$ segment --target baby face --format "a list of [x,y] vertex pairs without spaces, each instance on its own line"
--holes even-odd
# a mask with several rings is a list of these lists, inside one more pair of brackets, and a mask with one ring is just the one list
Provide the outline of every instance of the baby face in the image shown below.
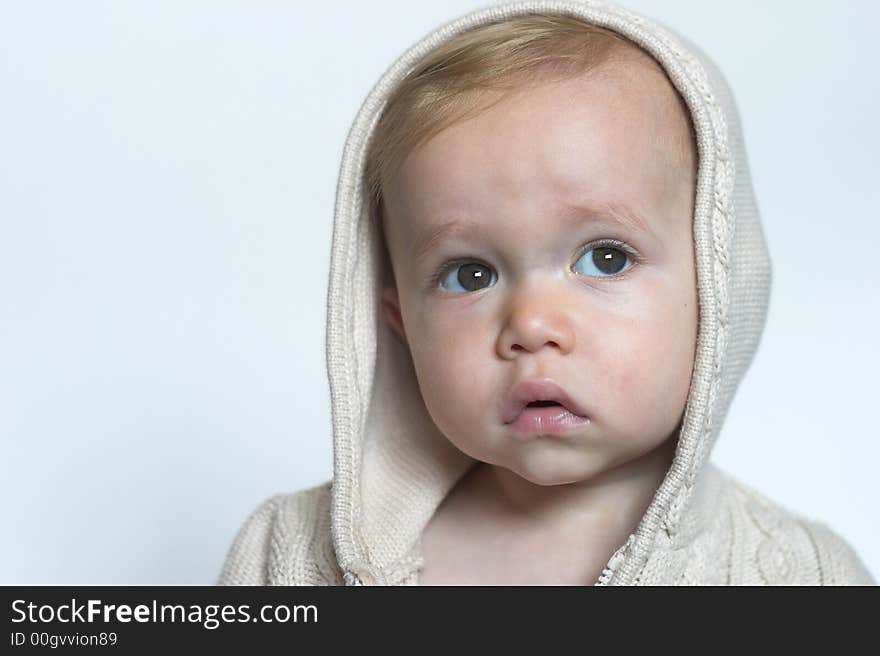
[[[435,424],[458,449],[478,460],[509,469],[537,485],[553,485],[582,481],[646,455],[673,435],[682,416],[692,374],[698,319],[692,229],[695,159],[686,111],[660,68],[636,59],[607,65],[575,79],[523,89],[480,114],[446,128],[408,156],[396,178],[384,187],[385,232],[397,287],[384,289],[383,304],[390,326],[409,347],[422,397]],[[574,415],[559,407],[524,410],[516,423],[509,420],[532,389],[537,400],[552,396],[542,384],[550,382],[561,388]]]

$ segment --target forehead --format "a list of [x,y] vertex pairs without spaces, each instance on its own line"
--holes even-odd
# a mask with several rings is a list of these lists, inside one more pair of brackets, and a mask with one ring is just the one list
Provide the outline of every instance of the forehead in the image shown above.
[[456,218],[490,229],[519,224],[527,217],[544,218],[551,214],[571,214],[571,208],[618,208],[618,216],[640,217],[646,224],[663,227],[693,167],[691,135],[686,109],[658,64],[633,57],[615,60],[585,75],[559,82],[529,84],[474,116],[450,125],[407,156],[394,179],[383,189],[387,206],[394,228],[412,249],[416,243],[436,236],[440,228]]

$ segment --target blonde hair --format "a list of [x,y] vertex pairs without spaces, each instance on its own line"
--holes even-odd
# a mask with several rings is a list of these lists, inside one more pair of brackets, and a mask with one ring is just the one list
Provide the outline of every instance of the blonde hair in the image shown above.
[[521,15],[488,23],[459,34],[431,51],[406,75],[389,96],[368,144],[364,180],[369,195],[371,216],[375,219],[381,213],[382,185],[394,176],[409,153],[451,124],[489,107],[505,98],[503,93],[490,105],[480,104],[482,91],[512,91],[530,82],[539,83],[569,79],[587,72],[608,61],[615,52],[642,51],[640,47],[614,31],[590,24],[571,15],[538,13]]

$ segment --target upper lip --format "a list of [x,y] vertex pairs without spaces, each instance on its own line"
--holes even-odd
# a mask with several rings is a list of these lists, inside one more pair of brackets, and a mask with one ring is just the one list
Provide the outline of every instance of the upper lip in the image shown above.
[[586,410],[566,392],[563,388],[550,378],[524,380],[513,387],[504,412],[504,423],[508,424],[516,420],[525,406],[534,401],[554,401],[559,403],[572,413],[586,417]]

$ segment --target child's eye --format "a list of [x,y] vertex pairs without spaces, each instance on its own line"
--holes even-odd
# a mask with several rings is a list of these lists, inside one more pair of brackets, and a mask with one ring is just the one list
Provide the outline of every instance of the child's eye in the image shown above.
[[[635,257],[623,243],[615,240],[605,240],[594,244],[582,253],[575,265],[576,272],[593,277],[612,277],[625,271],[632,267]],[[497,276],[491,267],[473,260],[460,260],[449,263],[433,276],[430,284],[435,287],[438,285],[448,291],[457,293],[478,291],[493,286],[497,281]]]
[[630,268],[633,264],[632,257],[626,250],[607,243],[600,243],[585,251],[575,264],[575,270],[586,275],[600,277],[607,277],[617,275]]
[[438,279],[441,286],[449,291],[460,292],[467,292],[476,291],[490,286],[495,283],[497,276],[488,266],[476,262],[468,261],[466,262],[453,263],[440,272]]

